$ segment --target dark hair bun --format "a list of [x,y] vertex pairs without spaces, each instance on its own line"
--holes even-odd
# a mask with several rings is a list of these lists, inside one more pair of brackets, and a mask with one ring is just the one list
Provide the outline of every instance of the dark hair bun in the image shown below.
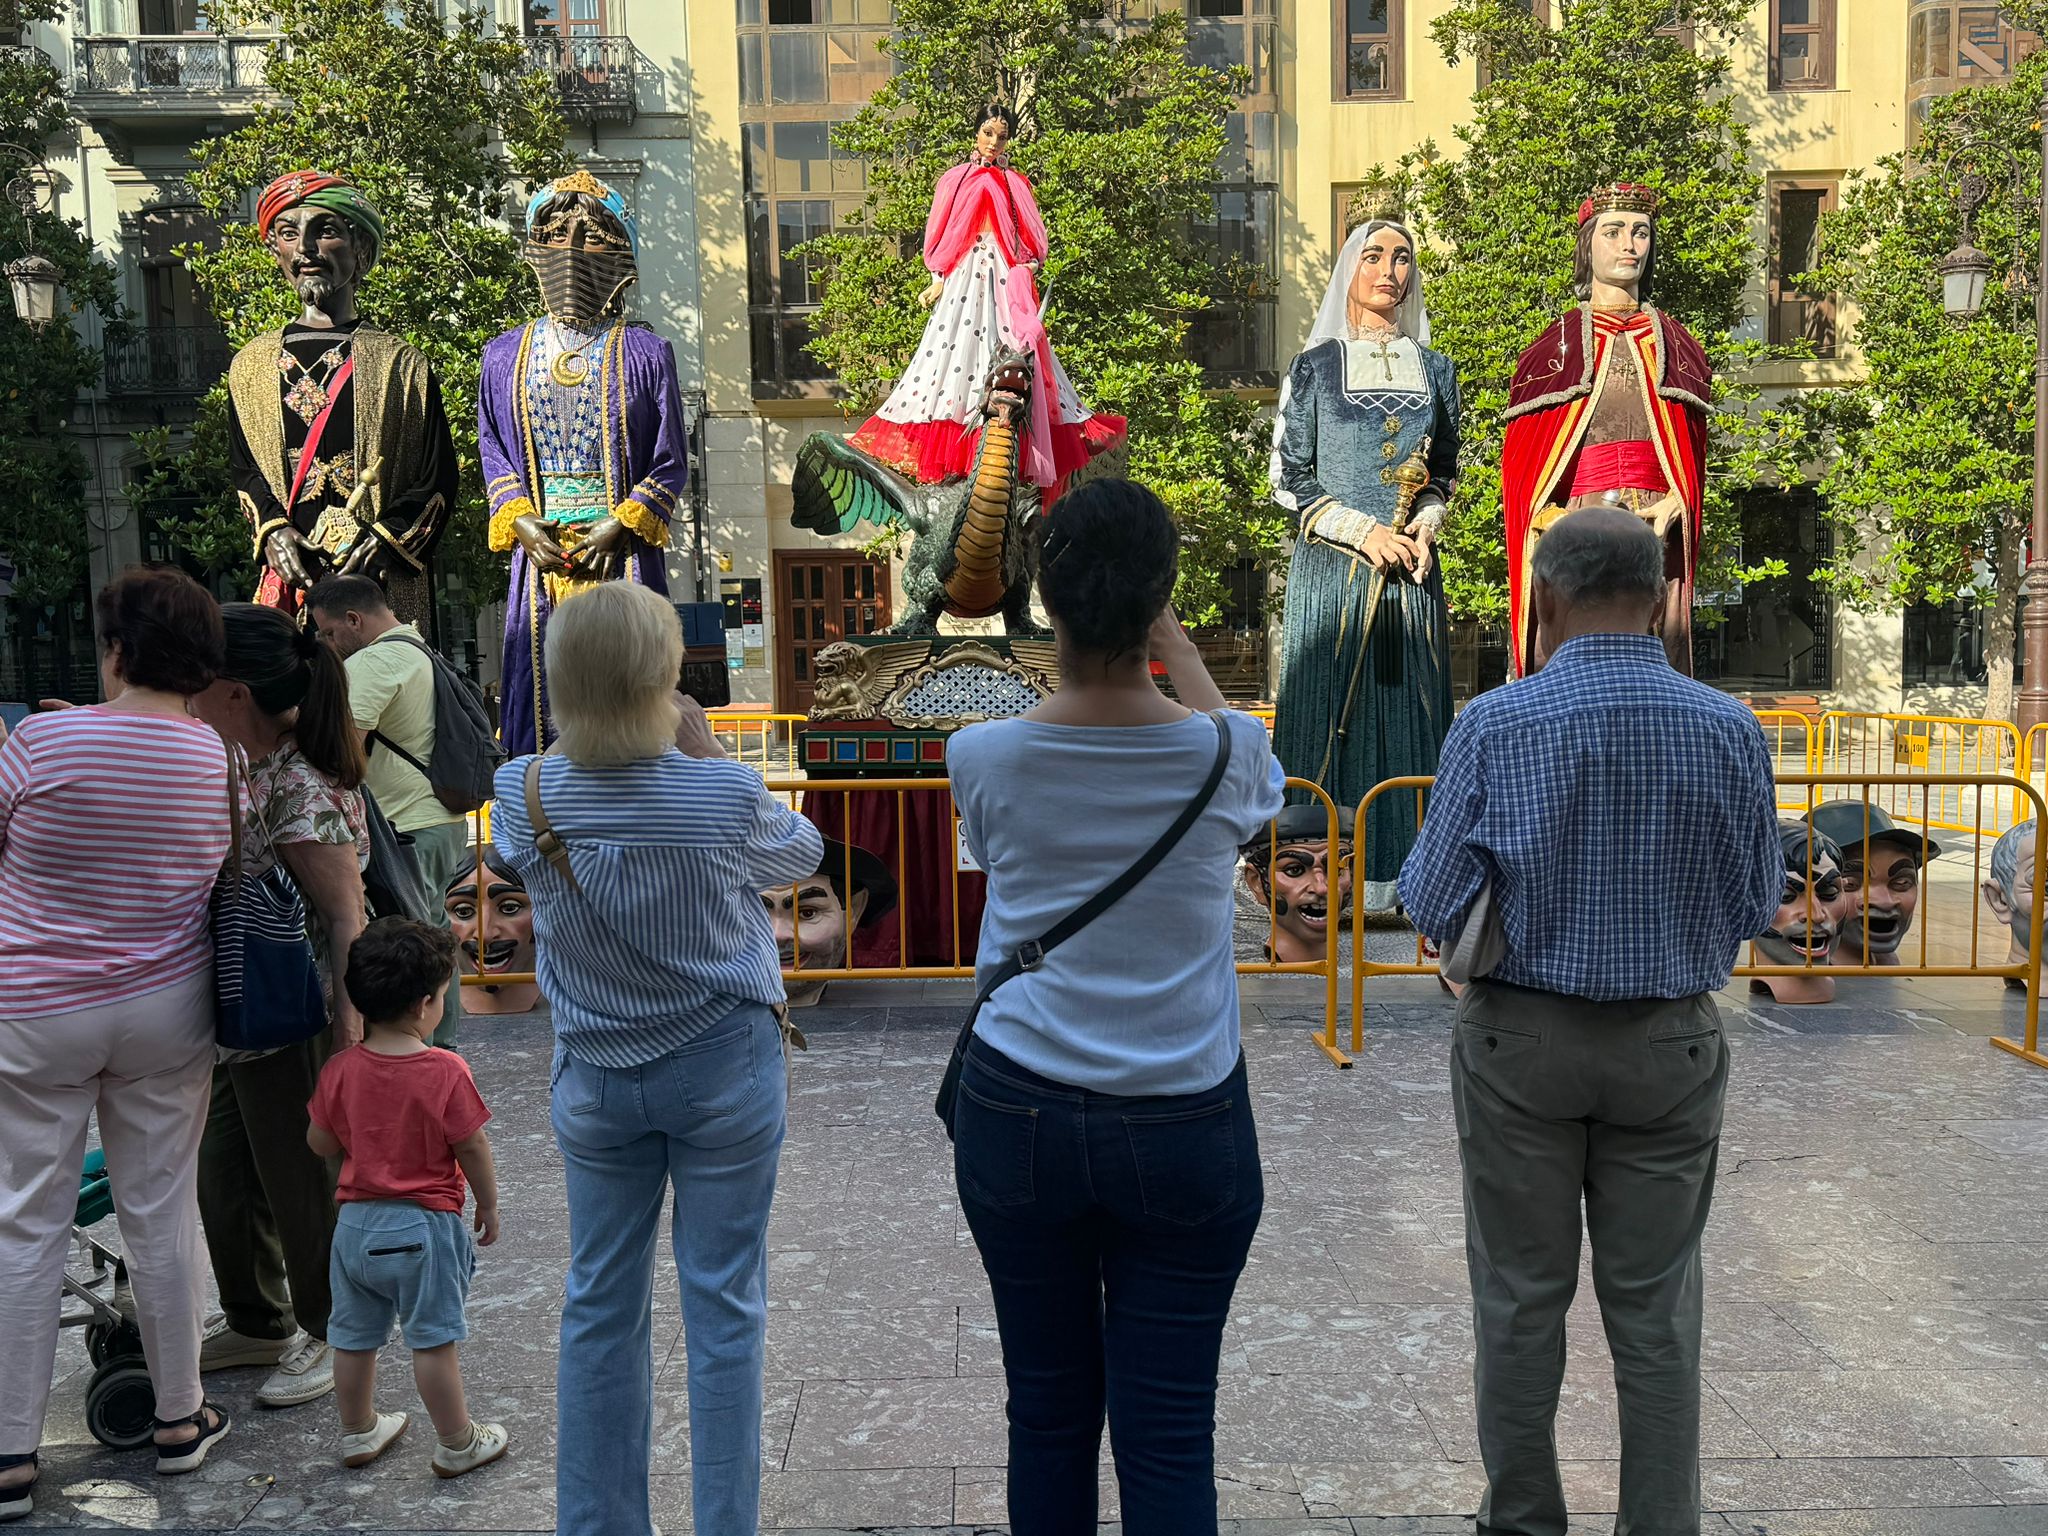
[[1177,573],[1180,533],[1162,501],[1146,487],[1125,479],[1099,479],[1086,484],[1057,501],[1040,524],[1039,590],[1047,611],[1056,616],[1073,644],[1086,651],[1116,657],[1142,647],[1151,625],[1170,600]]

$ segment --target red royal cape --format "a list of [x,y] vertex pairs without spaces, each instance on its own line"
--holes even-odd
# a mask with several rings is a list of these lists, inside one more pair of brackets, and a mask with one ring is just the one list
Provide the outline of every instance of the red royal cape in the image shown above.
[[1526,595],[1533,520],[1541,506],[1565,500],[1571,468],[1589,420],[1591,400],[1613,338],[1622,337],[1637,348],[1641,378],[1654,382],[1645,395],[1655,448],[1668,485],[1680,495],[1688,512],[1686,581],[1689,587],[1697,562],[1703,504],[1705,452],[1713,373],[1703,348],[1678,321],[1646,304],[1628,319],[1596,314],[1584,303],[1566,312],[1522,353],[1511,387],[1502,465],[1511,626],[1516,676],[1525,675],[1533,662],[1533,624]]

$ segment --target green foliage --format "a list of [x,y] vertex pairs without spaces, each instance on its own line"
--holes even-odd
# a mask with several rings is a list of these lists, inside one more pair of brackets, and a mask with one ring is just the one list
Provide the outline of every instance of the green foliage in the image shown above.
[[[1885,157],[1870,174],[1851,176],[1837,211],[1822,218],[1819,261],[1806,283],[1815,293],[1837,291],[1854,312],[1863,380],[1842,390],[1814,392],[1804,416],[1827,466],[1821,485],[1836,535],[1836,564],[1823,578],[1850,605],[1871,610],[1972,598],[1990,608],[1985,655],[1991,681],[1990,714],[2010,718],[2015,618],[2032,504],[2037,285],[2042,167],[2039,107],[2048,73],[2048,54],[2035,54],[2006,83],[1962,90],[1934,101],[1915,154]],[[1970,173],[1983,178],[1986,199],[1966,233],[1993,263],[1982,312],[1966,322],[1945,316],[1936,263],[1966,238],[1957,189]],[[2027,0],[2007,7],[2019,24],[2048,22],[2048,6]]]
[[[91,467],[67,425],[81,391],[98,382],[101,352],[85,345],[61,310],[56,323],[38,331],[10,317],[0,319],[0,550],[14,561],[16,601],[34,607],[65,600],[85,575],[89,547],[85,491]],[[49,213],[24,210],[10,197],[0,200],[0,261],[33,251],[51,259],[62,271],[65,297],[73,314],[97,306],[112,336],[123,334],[113,269],[95,257],[79,225]],[[33,48],[0,49],[0,144],[19,147],[28,158],[0,165],[0,184],[36,167],[66,116],[61,77],[46,58]],[[15,31],[30,23],[52,20],[70,8],[60,0],[0,0],[0,29]],[[32,173],[21,185],[28,192],[36,178]]]
[[1184,19],[1172,12],[1147,25],[1114,27],[1106,0],[897,0],[895,35],[886,45],[899,71],[859,114],[834,130],[835,145],[866,162],[869,193],[861,218],[803,250],[826,274],[813,351],[841,377],[851,412],[876,404],[913,354],[926,318],[914,297],[929,279],[919,255],[935,182],[970,146],[981,106],[990,99],[1011,106],[1020,118],[1013,163],[1032,180],[1052,241],[1041,281],[1049,291],[1048,329],[1077,388],[1096,408],[1130,418],[1130,474],[1159,490],[1190,539],[1177,599],[1191,622],[1214,618],[1222,593],[1221,572],[1236,559],[1272,555],[1284,525],[1265,500],[1266,439],[1251,403],[1211,391],[1184,349],[1188,318],[1210,305],[1248,293],[1254,273],[1218,268],[1188,236],[1189,222],[1205,210],[1239,81],[1187,61]]
[[[350,178],[376,203],[384,216],[387,240],[358,297],[365,319],[408,340],[427,356],[438,377],[461,465],[461,492],[436,563],[472,591],[490,591],[504,583],[504,560],[485,551],[486,506],[475,447],[476,397],[483,345],[539,305],[530,273],[519,259],[520,239],[504,223],[515,181],[531,183],[569,169],[558,102],[550,78],[530,72],[523,43],[481,11],[461,11],[445,21],[438,0],[216,0],[208,14],[216,29],[265,25],[281,34],[266,67],[266,82],[283,99],[224,137],[200,141],[189,178],[199,202],[227,228],[219,249],[184,252],[213,312],[236,347],[294,317],[298,306],[252,224],[241,222],[251,193],[287,171],[312,166]],[[136,492],[147,498],[199,498],[197,511],[171,518],[180,547],[215,571],[237,569],[249,560],[248,531],[226,482],[225,382],[210,393],[190,447],[173,456],[163,443]]]
[[1782,561],[1737,570],[1713,552],[1734,548],[1736,494],[1775,474],[1798,478],[1797,433],[1781,412],[1765,413],[1731,376],[1762,357],[1762,347],[1729,338],[1743,316],[1744,288],[1761,263],[1751,228],[1762,186],[1750,157],[1750,132],[1724,88],[1730,64],[1719,47],[1750,22],[1750,0],[1691,0],[1683,7],[1695,29],[1694,49],[1658,31],[1673,19],[1673,0],[1556,0],[1552,27],[1539,23],[1516,0],[1458,0],[1432,26],[1445,58],[1485,57],[1491,77],[1474,95],[1471,121],[1456,132],[1463,153],[1449,160],[1432,143],[1375,172],[1353,207],[1356,214],[1404,211],[1419,237],[1434,344],[1458,363],[1464,410],[1461,479],[1442,541],[1446,586],[1453,613],[1496,623],[1506,616],[1505,556],[1499,470],[1508,390],[1519,355],[1546,322],[1578,301],[1571,286],[1578,205],[1590,188],[1622,179],[1650,184],[1661,193],[1652,302],[1678,318],[1706,347],[1718,377],[1700,588],[1783,573]]

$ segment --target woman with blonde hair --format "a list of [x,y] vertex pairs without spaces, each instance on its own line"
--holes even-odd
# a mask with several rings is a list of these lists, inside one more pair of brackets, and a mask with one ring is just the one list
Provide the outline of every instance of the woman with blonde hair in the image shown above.
[[574,597],[550,621],[544,658],[558,740],[546,756],[514,759],[498,771],[494,839],[533,897],[538,976],[556,1027],[551,1116],[566,1175],[572,1239],[558,1371],[557,1526],[558,1536],[649,1531],[650,1345],[654,1246],[665,1190],[674,1184],[673,1235],[687,1340],[695,1529],[703,1536],[752,1536],[758,1530],[767,1225],[784,1129],[787,1088],[775,1009],[784,1001],[777,947],[760,894],[817,873],[824,846],[816,828],[771,798],[755,772],[725,759],[698,705],[677,693],[683,642],[675,609],[653,590],[620,581]]

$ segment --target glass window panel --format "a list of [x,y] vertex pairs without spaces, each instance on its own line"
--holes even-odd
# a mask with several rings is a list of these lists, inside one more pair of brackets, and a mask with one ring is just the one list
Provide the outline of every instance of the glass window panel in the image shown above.
[[1780,38],[1780,76],[1785,81],[1802,81],[1814,78],[1815,74],[1811,52],[1812,37],[1801,34],[1790,34]]
[[831,178],[829,124],[822,122],[783,122],[775,125],[774,191],[783,196],[798,192],[817,193],[829,190]]
[[786,319],[783,323],[783,378],[790,381],[810,381],[827,377],[827,370],[806,350],[812,334],[808,317],[797,316]]
[[1825,196],[1823,191],[1787,189],[1780,193],[1780,236],[1778,254],[1781,279],[1790,280],[1811,269],[1817,241],[1818,224]]
[[842,581],[842,598],[853,599],[857,594],[857,572],[855,567],[849,564],[841,567]]
[[770,313],[755,313],[750,317],[751,351],[754,379],[759,382],[767,382],[778,378],[775,355],[776,332],[774,314]]
[[864,159],[833,148],[832,157],[832,189],[836,192],[857,192],[863,190],[866,184]]
[[1191,18],[1242,17],[1245,13],[1245,0],[1189,0],[1188,13]]
[[862,566],[861,596],[866,599],[872,599],[875,594],[875,568],[871,566]]
[[1242,25],[1229,22],[1193,21],[1188,24],[1187,54],[1194,63],[1220,72],[1246,65],[1246,31]]
[[1807,26],[1813,21],[1811,0],[1780,0],[1780,26]]
[[806,26],[814,24],[820,19],[818,13],[818,0],[768,0],[768,21],[771,26]]
[[811,598],[821,601],[825,598],[824,575],[824,568],[820,566],[812,566],[810,570]]
[[1275,31],[1270,25],[1256,25],[1250,30],[1249,41],[1250,52],[1248,61],[1251,74],[1249,94],[1266,94],[1275,89],[1273,57],[1275,42]]
[[1927,61],[1929,78],[1949,79],[1953,72],[1953,39],[1951,14],[1944,9],[1927,14],[1928,28]]
[[1923,13],[1913,16],[1911,24],[1909,50],[1909,80],[1917,82],[1927,77],[1927,15]]
[[737,19],[740,26],[759,26],[762,20],[761,0],[738,0]]
[[743,105],[759,106],[765,102],[762,55],[762,37],[759,33],[740,34],[738,41],[740,88],[740,99]]
[[528,0],[525,8],[529,34],[537,31],[557,29],[560,25],[561,15],[558,0]]
[[[802,567],[792,565],[790,569],[791,583],[791,599],[800,603],[804,596],[804,580]],[[801,609],[798,613],[800,622]],[[799,637],[802,632],[798,630]]]
[[886,27],[892,24],[894,18],[892,0],[859,0],[858,18],[861,24]]
[[742,125],[744,190],[749,193],[765,193],[771,190],[769,180],[770,168],[767,156],[767,126],[759,122]]
[[800,648],[794,652],[794,677],[799,682],[808,680],[809,674],[809,654],[804,650]]
[[753,304],[771,304],[775,301],[774,254],[776,248],[771,239],[769,221],[769,204],[766,198],[756,196],[747,199],[749,301]]
[[827,38],[827,64],[829,79],[829,99],[836,104],[862,104],[888,80],[890,63],[877,47],[881,34],[870,32],[832,32]]
[[596,25],[601,19],[599,0],[569,0],[569,17],[576,30],[594,30]]
[[1250,113],[1251,141],[1249,161],[1252,181],[1273,182],[1278,181],[1277,139],[1277,114],[1269,112]]
[[1351,37],[1385,37],[1388,32],[1388,0],[1347,0],[1347,22]]
[[861,633],[857,618],[857,608],[851,605],[842,607],[842,635],[856,635]]
[[771,101],[779,104],[821,102],[825,100],[826,85],[823,35],[815,33],[791,31],[770,33],[770,71]]

